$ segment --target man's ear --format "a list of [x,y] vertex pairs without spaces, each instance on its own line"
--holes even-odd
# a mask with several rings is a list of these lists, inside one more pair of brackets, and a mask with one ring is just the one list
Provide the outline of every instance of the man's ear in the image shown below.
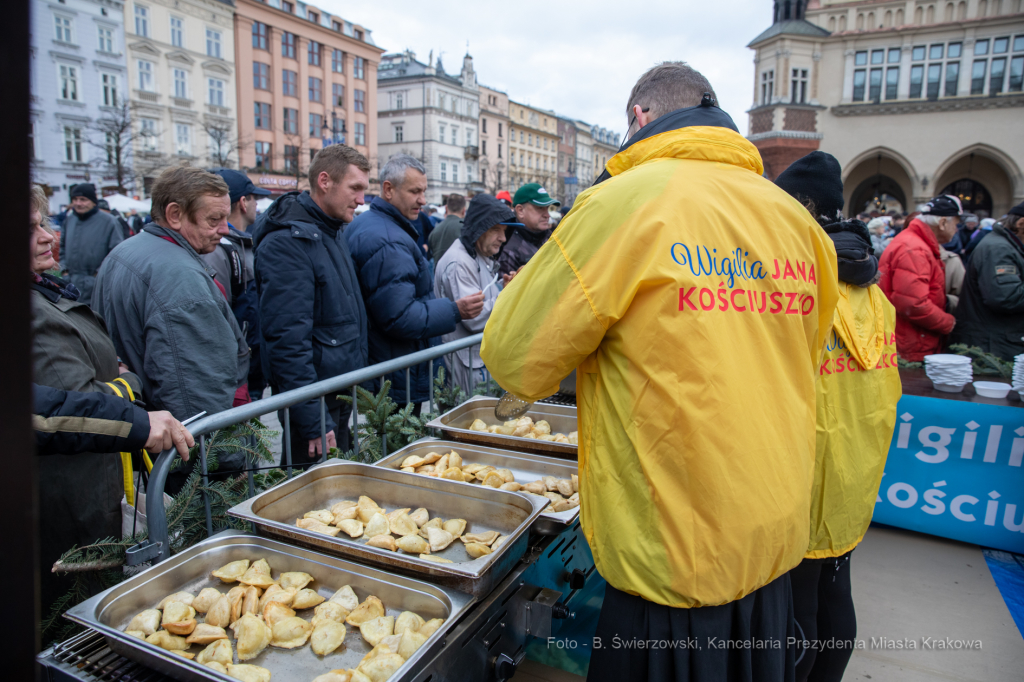
[[636,117],[639,128],[642,128],[649,123],[649,115],[643,111],[641,106],[639,104],[635,104],[633,110],[634,114]]
[[164,208],[164,217],[168,227],[177,230],[181,228],[183,213],[179,204],[173,201]]

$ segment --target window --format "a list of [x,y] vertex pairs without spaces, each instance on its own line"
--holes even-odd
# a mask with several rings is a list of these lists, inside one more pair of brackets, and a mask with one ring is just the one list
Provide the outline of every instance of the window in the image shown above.
[[498,124],[498,137],[502,137],[502,130],[503,124],[504,123],[500,122]]
[[282,83],[282,95],[297,97],[297,72],[286,69],[282,71],[283,78]]
[[176,153],[179,155],[191,155],[192,148],[191,143],[191,126],[184,124],[176,124],[175,129],[175,141]]
[[332,49],[332,71],[336,73],[344,73],[344,51],[337,49]]
[[899,67],[888,67],[886,74],[886,93],[885,98],[888,100],[897,99],[898,93]]
[[309,150],[310,162],[312,162],[315,158],[315,157],[319,150],[318,150],[314,148],[310,148]]
[[446,129],[444,125],[440,125],[439,128],[439,141],[443,143],[445,139],[445,137]]
[[284,150],[284,171],[286,172],[293,173],[298,172],[298,168],[299,146],[285,145]]
[[336,20],[332,20],[332,29],[337,32],[343,32],[343,28],[342,23]]
[[533,138],[532,134],[528,134],[527,137],[527,142],[528,146],[533,146]]
[[320,78],[312,77],[308,77],[308,86],[309,90],[308,97],[310,102],[322,102],[322,81]]
[[257,129],[271,130],[271,107],[269,103],[254,102],[254,127]]
[[396,93],[396,109],[404,109],[404,98],[402,93]]
[[943,59],[944,45],[942,44],[932,44],[929,49],[929,59],[934,60]]
[[808,69],[792,69],[792,84],[791,98],[792,103],[805,104],[806,102],[808,73]]
[[549,140],[546,138],[544,138],[543,142],[543,146],[545,150],[548,150],[548,146]]
[[221,107],[225,106],[224,103],[224,89],[225,83],[223,80],[212,78],[208,78],[208,104]]
[[54,15],[55,27],[55,40],[67,43],[73,43],[72,21],[69,17],[58,15]]
[[206,28],[206,55],[217,58],[221,58],[221,32]]
[[947,57],[951,59],[957,59],[961,57],[962,47],[962,43],[950,43],[947,48]]
[[114,164],[118,153],[118,147],[117,134],[110,132],[106,132],[104,138],[104,150],[106,157],[107,164]]
[[466,133],[466,145],[470,147],[473,143],[473,132],[467,128]]
[[[761,105],[767,105],[772,103],[774,82],[774,70],[770,70],[762,73],[761,90]],[[522,137],[522,132],[520,134]]]
[[498,143],[498,150],[497,154],[499,159],[501,158],[502,154],[502,144],[500,143]]
[[181,18],[172,16],[170,19],[170,41],[173,47],[184,48],[184,43],[183,36],[184,22]]
[[1016,56],[1011,60],[1008,91],[1013,92],[1020,92],[1024,87],[1024,56]]
[[453,126],[451,129],[451,144],[456,145],[458,136],[458,128]]
[[988,38],[983,40],[978,40],[975,44],[974,51],[974,55],[977,56],[987,55],[989,47],[989,42]]
[[360,57],[355,57],[353,61],[353,74],[356,79],[365,79],[365,62],[364,58]]
[[322,47],[319,42],[310,40],[308,43],[308,64],[316,66],[321,66],[321,55]]
[[269,32],[268,27],[266,24],[259,22],[253,22],[252,27],[252,47],[256,49],[269,50]]
[[353,110],[356,112],[365,112],[365,91],[356,89],[354,91],[354,103]]
[[271,168],[272,148],[271,143],[258,141],[254,143],[255,153],[255,165],[259,168]]
[[319,137],[324,126],[323,120],[323,116],[320,114],[309,113],[309,137],[314,138]]
[[481,152],[485,157],[487,153],[487,140],[481,140]]
[[286,12],[290,14],[294,14],[294,7],[293,3],[285,0],[281,1],[281,9]]
[[187,84],[187,76],[186,71],[179,69],[173,69],[174,93],[174,97],[182,99],[188,99]]
[[142,148],[147,151],[156,151],[157,147],[157,121],[154,119],[142,118],[140,121],[140,134],[142,141]]
[[404,127],[401,125],[396,125],[393,127],[394,131],[394,142],[404,142]]
[[366,123],[354,123],[354,145],[366,146]]
[[1006,57],[1002,57],[992,59],[990,72],[989,95],[993,95],[1000,94],[1003,90],[1003,86],[1005,74],[1006,61]]
[[114,53],[115,49],[114,44],[114,29],[103,27],[98,27],[98,51],[110,53]]
[[884,63],[885,55],[885,50],[873,50],[871,53],[871,64],[876,65]]
[[362,41],[364,41],[364,33],[362,30],[358,29],[354,29],[354,36],[357,40]]
[[971,95],[983,94],[985,78],[987,67],[987,60],[975,60],[973,64],[971,87]]
[[79,101],[79,74],[78,67],[69,65],[61,65],[59,67],[60,98],[69,101]]
[[912,61],[921,61],[925,59],[926,49],[924,46],[916,46],[912,48]]
[[308,20],[314,23],[319,23],[319,13],[307,9],[307,14]]
[[104,106],[115,107],[119,105],[118,80],[117,74],[101,73],[102,99]]
[[928,72],[927,95],[928,99],[937,99],[939,95],[942,70],[942,66],[941,62],[936,64],[930,64],[928,68]]
[[900,62],[901,54],[901,48],[892,48],[888,50],[888,63],[893,64],[897,64]]
[[993,42],[993,54],[1004,54],[1008,51],[1009,45],[1009,37],[1002,37],[1000,38],[996,38]]
[[288,32],[282,32],[282,56],[292,58],[294,59],[296,55],[296,35]]
[[147,7],[136,5],[134,9],[135,27],[135,33],[140,36],[145,37],[149,37],[149,11]]
[[81,163],[83,159],[82,152],[82,134],[80,129],[66,126],[64,129],[65,161],[72,163]]
[[292,134],[298,134],[298,110],[296,109],[284,107],[283,112],[283,129],[285,133]]
[[486,134],[487,130],[487,120],[486,118],[482,118],[480,119],[481,125],[481,132]]
[[868,51],[861,51],[855,53],[855,66],[863,66],[867,65],[868,55]]
[[153,63],[145,60],[137,60],[137,67],[139,79],[138,86],[139,90],[149,92],[154,92]]
[[333,101],[336,106],[344,106],[344,84],[333,83],[332,86],[332,97]]
[[444,161],[440,161],[440,178],[442,182],[447,182],[447,163]]
[[915,65],[911,67],[910,78],[910,87],[909,98],[920,98],[922,95],[923,86],[924,68],[922,65]]
[[519,157],[519,164],[521,167],[524,163],[524,156],[523,152],[520,152]]
[[864,101],[865,95],[866,73],[866,69],[858,69],[854,71],[853,90],[853,101]]
[[960,65],[959,62],[948,62],[946,65],[945,92],[945,96],[949,97],[956,96],[958,88],[959,69]]
[[255,89],[270,90],[270,65],[257,62],[253,62],[253,86]]
[[520,131],[519,140],[520,144],[523,144],[524,142],[524,132],[522,131]]
[[452,182],[457,184],[458,180],[458,174],[459,168],[458,163],[452,162]]

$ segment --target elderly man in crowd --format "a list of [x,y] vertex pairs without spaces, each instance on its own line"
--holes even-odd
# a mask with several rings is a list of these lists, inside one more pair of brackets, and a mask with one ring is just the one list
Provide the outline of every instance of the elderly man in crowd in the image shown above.
[[[279,393],[362,368],[367,364],[367,321],[355,269],[342,232],[364,200],[370,166],[368,160],[354,148],[338,144],[319,150],[308,170],[309,192],[291,192],[279,198],[258,220],[255,231],[257,285],[259,294],[265,372],[273,392]],[[322,455],[319,400],[313,400],[290,408],[292,462],[300,466],[311,464]],[[325,431],[328,449],[337,445],[343,451],[348,451],[350,407],[332,395],[326,397]]]
[[979,347],[1007,361],[1024,352],[1024,240],[1024,202],[1010,209],[1009,214],[979,239],[969,263],[959,306],[955,309],[957,323],[951,341]]
[[152,223],[146,226],[141,234],[119,245],[107,258],[97,278],[93,305],[105,321],[120,358],[140,377],[148,406],[170,412],[182,421],[204,411],[211,415],[232,407],[236,400],[248,402],[246,383],[250,351],[231,310],[200,254],[211,253],[228,233],[230,206],[228,187],[220,177],[195,167],[170,167],[157,178],[152,191]]
[[[506,226],[518,226],[513,211],[496,198],[487,194],[479,194],[470,201],[460,235],[439,261],[436,269],[434,291],[437,298],[458,299],[480,291],[484,292],[483,308],[476,317],[460,321],[453,332],[442,337],[444,342],[454,341],[483,331],[499,292],[495,279],[497,268],[494,258],[505,241]],[[460,387],[467,395],[472,395],[477,384],[483,381],[482,366],[478,346],[460,350],[447,356],[453,385]]]
[[548,240],[553,231],[549,210],[549,206],[558,206],[559,202],[547,192],[545,188],[537,183],[528,183],[518,189],[512,201],[516,220],[521,226],[509,231],[507,235],[508,239],[498,258],[499,271],[504,274],[514,273],[521,269]]
[[65,220],[60,235],[61,269],[80,292],[79,302],[91,305],[96,276],[105,258],[125,238],[121,226],[116,218],[108,212],[101,211],[94,184],[82,183],[71,187],[70,194],[72,211]]
[[[357,217],[344,234],[354,260],[369,321],[369,362],[375,364],[425,349],[431,345],[434,338],[455,331],[458,321],[476,318],[483,308],[484,294],[478,291],[453,301],[434,297],[432,270],[423,250],[417,243],[418,233],[413,224],[425,202],[427,182],[425,167],[412,156],[400,154],[389,159],[380,172],[381,195],[372,201],[369,210]],[[422,403],[428,399],[432,387],[427,362],[410,369],[410,391],[406,391],[406,372],[395,372],[386,377],[392,381],[391,395],[399,403]]]

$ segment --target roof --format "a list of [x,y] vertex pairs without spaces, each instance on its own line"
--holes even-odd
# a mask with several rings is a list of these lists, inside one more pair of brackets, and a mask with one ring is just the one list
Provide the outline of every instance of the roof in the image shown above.
[[784,21],[774,24],[750,42],[746,47],[752,47],[780,35],[796,35],[812,37],[825,37],[832,34],[830,32],[807,21],[802,19]]

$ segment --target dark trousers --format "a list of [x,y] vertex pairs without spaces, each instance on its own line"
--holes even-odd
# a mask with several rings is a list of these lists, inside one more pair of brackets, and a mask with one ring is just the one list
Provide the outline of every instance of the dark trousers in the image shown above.
[[851,552],[837,558],[823,559],[805,559],[790,572],[798,641],[796,679],[801,682],[840,682],[851,657],[856,633],[856,618],[851,588],[850,569]]
[[[351,406],[334,400],[327,400],[326,411],[337,425],[335,431],[338,449],[343,453],[350,449],[350,430],[348,424],[351,414]],[[305,468],[311,466],[319,461],[322,455],[317,455],[315,451],[312,458],[308,455],[309,439],[302,436],[298,427],[294,420],[291,420],[290,429],[291,455],[291,463],[293,467]],[[287,465],[283,445],[280,462],[281,466]],[[282,410],[278,414],[280,423],[284,424],[284,414]]]
[[784,575],[741,599],[723,605],[689,609],[667,607],[630,595],[608,585],[597,627],[587,680],[591,682],[641,682],[794,682],[795,653],[788,643],[794,632],[790,576]]

